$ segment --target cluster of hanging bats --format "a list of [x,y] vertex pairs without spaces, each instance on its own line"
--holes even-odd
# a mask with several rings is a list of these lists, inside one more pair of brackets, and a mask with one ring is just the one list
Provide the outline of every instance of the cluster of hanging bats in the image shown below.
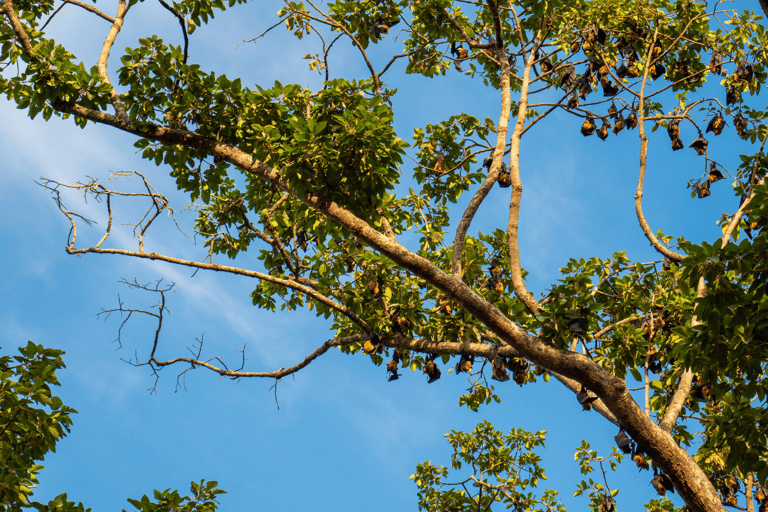
[[[626,37],[619,38],[616,44],[623,62],[619,65],[616,59],[605,63],[596,53],[589,55],[589,61],[583,74],[579,77],[573,64],[555,67],[548,57],[542,58],[537,49],[534,57],[543,76],[560,70],[559,85],[564,91],[573,91],[567,102],[567,108],[574,111],[579,105],[579,99],[584,100],[599,83],[605,97],[614,97],[621,91],[612,79],[611,69],[619,79],[640,77],[639,55],[631,44],[646,36],[644,31],[632,25]],[[610,130],[616,135],[625,128],[631,130],[638,126],[638,117],[634,104],[618,108],[613,100],[606,116],[597,116],[588,111],[580,132],[585,136],[596,134],[601,140],[606,140]],[[723,58],[715,51],[707,68],[694,73],[684,61],[677,61],[669,72],[660,62],[652,63],[648,75],[655,80],[667,73],[672,79],[690,84],[698,83],[706,69],[716,75],[723,75]],[[755,74],[752,63],[740,62],[733,74],[728,77],[726,88],[726,105],[739,103],[741,86],[754,82]],[[571,44],[571,54],[583,50],[587,52],[605,44],[607,36],[604,30],[595,24]],[[694,186],[694,191],[699,198],[710,196],[710,184],[724,178],[716,163],[712,162],[709,174],[703,182],[699,180]],[[680,117],[668,121],[668,134],[674,151],[681,149],[685,146],[680,137]],[[728,124],[719,110],[709,121],[706,132],[719,136]],[[453,41],[450,49],[457,70],[461,72],[460,62],[471,58],[467,49]],[[747,138],[748,121],[740,112],[733,114],[733,125],[740,137]],[[699,135],[688,147],[694,149],[698,155],[706,155],[708,142],[699,129]],[[511,179],[507,166],[503,164],[498,179],[499,187],[510,187]],[[377,22],[373,29],[376,34],[385,33],[395,22]],[[661,57],[664,52],[662,45],[657,41],[650,49],[653,59]],[[445,155],[436,150],[437,164],[435,168],[440,175],[444,170],[443,162]],[[484,167],[490,168],[491,156],[484,160]],[[514,65],[516,56],[509,56],[510,65]],[[602,119],[602,125],[598,129],[596,119]],[[625,118],[624,111],[629,111]]]

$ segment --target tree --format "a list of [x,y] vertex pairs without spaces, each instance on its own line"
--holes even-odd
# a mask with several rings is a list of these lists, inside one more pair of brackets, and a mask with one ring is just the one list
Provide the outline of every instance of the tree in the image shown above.
[[[71,254],[118,254],[257,278],[252,304],[269,310],[307,308],[331,320],[334,337],[293,367],[269,372],[234,370],[200,356],[157,359],[157,334],[148,357],[134,363],[157,369],[171,365],[207,368],[223,376],[279,379],[295,373],[332,348],[368,357],[398,379],[400,368],[422,369],[432,383],[451,360],[478,379],[461,401],[474,408],[493,400],[493,386],[485,377],[524,383],[552,376],[574,392],[585,409],[594,409],[628,436],[633,459],[652,461],[659,493],[673,485],[691,511],[713,511],[736,502],[735,492],[744,492],[749,511],[767,481],[765,383],[768,322],[765,311],[765,113],[754,106],[766,77],[763,27],[754,12],[737,13],[705,2],[677,1],[453,3],[435,0],[411,2],[335,2],[323,8],[312,2],[288,2],[279,12],[280,22],[255,39],[259,40],[284,22],[297,37],[318,36],[321,47],[307,59],[326,79],[315,93],[295,84],[248,90],[239,80],[208,72],[189,62],[188,37],[216,12],[244,2],[181,1],[162,5],[181,23],[185,47],[169,46],[153,34],[120,56],[122,66],[109,75],[106,64],[118,34],[138,1],[120,0],[115,16],[70,0],[113,24],[92,70],[45,35],[43,22],[56,14],[53,3],[2,0],[2,62],[19,66],[17,75],[2,80],[2,92],[31,115],[72,117],[80,127],[95,122],[134,135],[144,158],[168,166],[179,187],[201,202],[195,229],[209,249],[201,263],[143,250],[148,230],[162,212],[172,212],[165,197],[140,176],[145,188],[151,208],[136,227],[138,251],[105,247],[112,228],[111,199],[123,193],[93,181],[78,186],[45,181],[73,228],[66,250]],[[520,151],[542,125],[561,112],[574,122],[559,127],[605,140],[631,141],[640,158],[635,205],[639,226],[660,257],[651,263],[632,262],[620,251],[609,258],[573,259],[562,271],[562,279],[537,299],[528,288],[519,250],[519,218],[523,187]],[[414,129],[413,153],[393,129],[396,92],[386,82],[400,61],[409,75],[436,79],[457,69],[500,97],[498,119],[481,119],[458,112],[446,120]],[[664,233],[646,220],[642,203],[646,171],[657,154],[689,173],[692,198],[723,194],[723,177],[731,178],[739,205],[715,218],[723,230],[714,241],[697,243]],[[79,214],[66,208],[59,194],[67,186],[106,200],[111,220],[100,242],[86,248],[76,244]],[[502,226],[472,234],[472,222],[495,184],[509,189],[510,204]],[[332,53],[345,39],[358,53],[368,74],[349,81],[331,73]],[[242,257],[249,249],[259,251],[260,271],[214,262]],[[404,48],[382,59],[379,44],[397,31]],[[741,140],[738,149],[715,138],[734,130]],[[626,382],[641,381],[645,394],[639,405]],[[416,159],[411,175],[405,176],[404,156]],[[162,300],[155,317],[161,330],[164,308]],[[472,439],[496,436],[482,428]],[[143,287],[164,297],[164,287]],[[596,460],[585,447],[584,464]],[[597,495],[592,504],[609,508]]]
[[[18,348],[20,355],[0,357],[0,409],[3,413],[0,425],[0,510],[8,512],[34,508],[39,511],[82,512],[86,510],[82,503],[67,502],[67,494],[61,494],[46,504],[32,501],[32,488],[37,487],[38,475],[43,466],[38,464],[48,452],[55,451],[57,442],[70,431],[75,410],[63,404],[59,397],[52,395],[51,385],[59,386],[55,371],[64,368],[62,351],[43,347],[30,341],[27,346]],[[185,512],[215,512],[217,505],[216,497],[224,492],[216,487],[218,482],[191,483],[192,496],[180,496],[177,491],[155,491],[154,497],[157,502],[153,503],[145,494],[141,500],[129,500],[135,509],[145,512],[155,512],[159,510],[181,510]]]

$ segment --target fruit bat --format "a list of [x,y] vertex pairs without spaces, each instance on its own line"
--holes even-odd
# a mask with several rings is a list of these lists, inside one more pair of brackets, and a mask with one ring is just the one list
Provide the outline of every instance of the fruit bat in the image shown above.
[[440,378],[441,372],[439,368],[434,361],[430,360],[424,364],[423,369],[423,373],[427,374],[428,378],[428,383],[432,383]]
[[498,183],[500,188],[508,188],[511,184],[511,174],[508,168],[504,162],[502,162],[500,172],[497,178]]
[[649,73],[651,77],[655,80],[662,76],[666,71],[666,68],[660,63],[656,63],[651,69]]
[[668,491],[675,493],[673,485],[669,476],[663,473],[659,474],[655,475],[651,482],[651,483],[656,490],[658,494],[662,496]]
[[571,44],[570,46],[570,50],[572,54],[577,53],[580,49],[581,46],[578,40],[574,40]]
[[710,61],[709,66],[710,71],[714,74],[718,74],[718,75],[722,74],[722,58],[719,54],[715,52],[712,56]]
[[598,399],[598,396],[594,393],[590,391],[583,385],[577,396],[578,403],[582,405],[583,411],[590,411],[592,407],[592,403]]
[[648,470],[650,466],[645,457],[643,453],[639,452],[638,452],[633,456],[633,460],[638,468]]
[[600,129],[597,130],[597,134],[600,139],[604,141],[607,138],[608,134],[609,128],[611,128],[611,124],[607,119],[603,119],[603,123]]
[[296,240],[297,244],[303,251],[307,251],[306,231],[307,230],[303,229],[298,233]]
[[718,181],[725,178],[721,171],[717,169],[716,165],[713,161],[710,165],[710,168],[708,177],[708,181],[711,183]]
[[547,73],[551,71],[554,68],[552,63],[551,62],[548,58],[546,58],[540,62],[540,66],[542,73]]
[[678,61],[674,64],[676,72],[684,77],[686,77],[691,73],[687,64],[681,61]]
[[614,119],[618,111],[615,105],[615,103],[616,102],[612,101],[611,105],[608,110],[608,115]]
[[735,72],[735,77],[737,81],[742,81],[751,82],[753,78],[753,69],[751,64],[739,63]]
[[530,363],[524,360],[520,360],[514,368],[513,374],[513,378],[516,383],[521,386],[527,382],[528,378],[528,374],[530,367]]
[[625,121],[622,113],[618,113],[613,126],[613,134],[617,134],[623,129],[625,125]]
[[699,156],[705,155],[707,150],[708,142],[701,134],[699,137],[692,142],[689,146],[689,148],[693,148]]
[[696,194],[698,198],[703,198],[711,195],[710,190],[710,183],[708,180],[701,183],[697,183],[693,185],[693,190]]
[[619,449],[621,449],[624,454],[629,454],[632,450],[631,446],[632,442],[630,437],[629,437],[622,428],[619,432],[614,438],[616,442]]
[[570,109],[574,109],[578,107],[579,103],[578,97],[576,91],[574,91],[567,103],[567,107]]
[[492,374],[491,378],[500,382],[504,382],[510,379],[509,375],[506,369],[502,358],[497,357],[492,360]]
[[631,64],[628,68],[628,76],[632,78],[637,78],[639,75],[639,71],[637,67],[633,64]]
[[726,105],[735,104],[739,102],[740,96],[739,90],[735,87],[731,87],[727,90],[726,97]]
[[494,150],[493,152],[492,150],[490,155],[484,159],[483,163],[483,167],[487,168],[489,171],[493,161],[493,156]]
[[570,333],[579,335],[583,333],[583,330],[581,326],[580,320],[578,318],[574,319],[573,319],[569,322],[568,329]]
[[629,75],[629,71],[628,67],[624,64],[622,64],[616,71],[618,78],[622,79]]
[[659,57],[662,54],[663,50],[659,42],[658,41],[652,46],[651,51],[652,55],[654,59]]
[[390,381],[396,380],[399,378],[398,371],[398,363],[393,359],[388,362],[386,367],[387,371],[391,374],[387,380]]
[[588,94],[594,91],[593,90],[591,85],[589,81],[589,77],[587,75],[583,75],[578,81],[578,88],[580,99],[584,100]]
[[601,45],[604,45],[606,40],[606,34],[603,29],[599,27],[596,23],[593,23],[592,27],[590,31],[591,37],[590,35],[591,42],[596,42]]
[[389,32],[390,28],[399,23],[399,19],[391,21],[385,21],[379,18],[374,25],[372,25],[371,29],[375,37],[379,38],[382,34],[386,34]]
[[398,330],[405,331],[409,329],[410,327],[410,322],[406,317],[398,315],[395,321],[395,325]]
[[460,359],[457,363],[455,367],[456,375],[463,372],[467,373],[471,373],[474,359],[474,356],[470,356],[462,355]]
[[683,149],[684,146],[682,142],[679,138],[676,138],[672,140],[672,147],[673,151],[677,151],[678,150]]
[[381,344],[379,336],[374,334],[370,339],[365,341],[363,345],[363,350],[365,353],[370,355],[375,353],[378,354],[383,352],[384,348]]
[[456,52],[459,59],[465,59],[467,58],[469,53],[468,49],[466,49],[461,46],[457,48]]
[[607,76],[602,76],[600,79],[601,85],[603,89],[604,97],[608,97],[615,96],[619,91],[618,87],[613,86],[611,81]]
[[614,512],[615,510],[614,504],[614,500],[609,496],[605,495],[601,503],[600,508],[600,512]]
[[445,158],[445,154],[441,152],[435,150],[435,154],[437,158],[437,162],[435,165],[435,171],[439,173],[443,173],[444,169],[443,162]]
[[596,129],[596,125],[593,117],[587,117],[584,122],[582,126],[581,131],[582,135],[587,136],[592,135]]
[[565,90],[571,88],[573,84],[576,79],[577,75],[573,64],[569,64],[566,68],[561,77],[560,83],[560,87]]
[[721,134],[726,123],[719,112],[710,120],[705,133],[713,132],[716,136]]
[[740,490],[740,486],[739,481],[734,475],[728,475],[727,479],[727,484],[730,490],[732,490],[734,493],[739,491]]
[[637,127],[638,125],[638,121],[637,114],[635,111],[631,111],[627,118],[626,119],[626,125],[628,129],[633,129]]
[[667,129],[670,140],[673,140],[679,138],[680,131],[679,124],[681,119],[674,119],[669,121]]
[[740,137],[745,138],[748,125],[748,121],[740,113],[735,116],[733,120],[735,129]]
[[754,494],[755,499],[762,504],[768,500],[768,490],[764,486],[760,485],[756,485],[756,488]]

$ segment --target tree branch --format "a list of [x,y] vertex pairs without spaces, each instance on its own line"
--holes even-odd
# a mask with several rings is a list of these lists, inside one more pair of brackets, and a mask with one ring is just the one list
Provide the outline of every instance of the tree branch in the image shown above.
[[116,23],[116,19],[100,11],[94,7],[88,4],[86,4],[77,0],[62,0],[65,4],[67,3],[78,6],[91,12],[95,14],[112,23]]
[[531,68],[535,60],[535,55],[541,31],[540,29],[535,38],[536,42],[530,53],[525,66],[518,107],[518,118],[511,137],[510,152],[510,167],[512,191],[510,203],[507,231],[507,239],[513,288],[518,298],[523,302],[530,313],[534,315],[538,314],[539,306],[531,293],[527,289],[523,280],[520,258],[518,235],[520,203],[523,189],[520,177],[520,169],[519,158],[520,142],[525,125],[525,117],[527,112],[528,92]]
[[[641,143],[640,156],[640,166],[637,190],[635,196],[635,205],[637,217],[640,225],[644,233],[655,249],[665,256],[674,261],[682,261],[686,256],[670,250],[660,242],[650,228],[642,210],[643,187],[647,163],[648,141],[644,128],[645,114],[645,90],[647,83],[652,57],[652,51],[649,50],[646,59],[639,100],[638,115],[638,121],[639,135]],[[652,43],[648,48],[653,48],[657,40],[658,32],[658,27],[655,28]]]
[[[511,69],[505,53],[500,31],[497,36],[496,52],[501,67],[500,88],[502,94],[501,111],[497,131],[496,145],[492,155],[492,163],[485,179],[472,198],[464,212],[457,228],[454,243],[452,258],[452,268],[453,278],[462,279],[462,257],[466,234],[475,215],[480,205],[496,182],[500,171],[505,151],[507,133],[511,108],[510,75]],[[498,11],[492,6],[492,12],[498,26]],[[493,5],[492,0],[488,6]]]
[[97,67],[99,74],[103,81],[111,87],[110,95],[112,104],[115,109],[117,116],[124,121],[128,121],[128,116],[124,106],[117,92],[112,85],[107,70],[107,63],[112,47],[124,21],[124,17],[128,9],[127,8],[126,0],[120,0],[119,2],[117,15],[109,32],[105,40],[97,63]]

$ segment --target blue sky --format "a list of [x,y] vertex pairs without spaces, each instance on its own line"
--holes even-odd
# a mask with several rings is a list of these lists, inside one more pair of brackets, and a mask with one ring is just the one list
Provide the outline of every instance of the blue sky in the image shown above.
[[[118,306],[118,294],[126,307],[149,308],[157,298],[127,289],[119,280],[175,282],[175,292],[167,294],[170,313],[162,330],[161,357],[182,355],[204,334],[206,356],[221,356],[233,366],[245,344],[248,370],[265,371],[293,365],[330,337],[329,324],[308,313],[274,314],[253,308],[249,295],[255,284],[248,279],[175,267],[165,263],[103,255],[68,256],[64,251],[69,225],[44,189],[34,183],[40,176],[71,184],[92,175],[106,185],[111,170],[138,170],[180,210],[188,203],[164,168],[141,160],[132,145],[135,137],[104,127],[76,128],[71,120],[31,121],[4,99],[0,101],[0,163],[5,183],[0,209],[1,265],[6,271],[0,283],[0,346],[5,354],[30,340],[67,351],[59,395],[77,411],[72,432],[46,460],[36,498],[43,501],[63,492],[97,511],[131,508],[125,500],[170,487],[186,492],[191,480],[217,480],[228,493],[221,498],[223,510],[395,510],[416,509],[416,486],[408,479],[419,461],[449,464],[449,447],[443,436],[451,430],[470,430],[484,418],[504,432],[513,427],[550,431],[542,454],[549,479],[542,486],[559,490],[567,508],[586,508],[586,498],[572,498],[575,480],[581,478],[572,455],[582,438],[607,455],[617,429],[595,413],[583,413],[574,396],[557,383],[519,386],[509,382],[496,387],[503,401],[473,412],[456,405],[468,381],[451,374],[428,386],[422,373],[407,374],[393,384],[366,358],[330,352],[278,386],[279,411],[269,380],[228,381],[199,370],[187,374],[186,389],[177,390],[175,368],[163,370],[154,396],[147,391],[155,384],[151,372],[120,360],[147,354],[155,328],[148,319],[132,319],[123,330],[121,351],[115,342],[120,319],[96,319],[97,312]],[[603,141],[579,135],[580,121],[555,114],[526,136],[520,153],[524,194],[520,221],[522,264],[530,273],[529,286],[538,295],[559,278],[559,270],[570,257],[606,257],[622,249],[638,262],[658,259],[637,225],[634,209],[639,143],[636,130]],[[208,69],[267,87],[276,80],[318,87],[321,81],[301,57],[314,50],[312,37],[299,41],[281,28],[254,44],[240,44],[276,22],[277,2],[260,2],[223,13],[191,36],[190,59]],[[652,229],[698,241],[717,238],[720,213],[739,207],[727,182],[719,182],[707,200],[691,200],[685,183],[701,174],[704,163],[689,150],[673,153],[663,129],[652,135],[644,210]],[[385,76],[399,91],[395,100],[396,130],[408,142],[414,129],[462,112],[498,120],[499,95],[454,72],[431,80],[403,75],[400,64]],[[91,66],[109,27],[108,23],[70,5],[50,25],[51,35]],[[178,24],[158,4],[148,1],[134,6],[113,50],[109,70],[115,71],[121,48],[136,46],[138,38],[159,32],[169,44],[181,44]],[[654,494],[648,472],[638,475],[634,464],[625,464],[609,483],[621,489],[617,503],[625,510],[635,510]],[[168,219],[146,242],[147,250],[200,261],[206,250],[181,234]],[[505,226],[510,190],[494,189],[472,225],[485,231]],[[78,232],[80,246],[101,237],[106,218],[104,206],[69,193],[65,204],[99,222]],[[710,145],[710,155],[735,169],[738,153],[748,147],[730,129]],[[331,60],[335,76],[365,77],[359,56],[346,44],[339,44]],[[109,247],[136,248],[130,228],[116,224]],[[369,52],[379,69],[397,47],[392,37]],[[140,214],[126,201],[116,201],[117,223],[138,220]],[[193,214],[181,212],[179,223],[191,236]],[[111,14],[117,2],[101,0],[96,6]],[[254,256],[247,256],[238,264],[253,269]],[[138,183],[117,182],[112,186],[136,188]],[[684,128],[683,141],[696,138]]]

